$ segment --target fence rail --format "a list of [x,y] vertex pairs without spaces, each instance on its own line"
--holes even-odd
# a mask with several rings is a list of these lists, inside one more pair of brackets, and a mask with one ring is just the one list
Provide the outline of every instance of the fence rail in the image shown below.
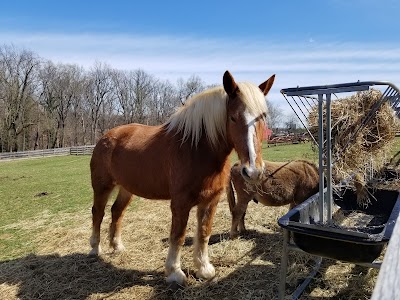
[[26,151],[12,152],[8,152],[0,153],[0,160],[13,159],[31,158],[38,157],[52,156],[71,155],[87,155],[92,154],[95,145],[88,145],[86,146],[81,146],[62,148],[47,149],[39,150]]
[[91,155],[93,153],[94,145],[90,145],[88,146],[84,146],[70,147],[70,155]]

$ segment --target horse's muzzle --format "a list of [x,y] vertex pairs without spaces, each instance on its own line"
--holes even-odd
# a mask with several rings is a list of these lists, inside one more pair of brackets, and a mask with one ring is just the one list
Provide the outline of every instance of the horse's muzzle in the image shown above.
[[255,167],[243,166],[241,169],[241,174],[245,181],[253,183],[257,182],[261,179],[262,171]]

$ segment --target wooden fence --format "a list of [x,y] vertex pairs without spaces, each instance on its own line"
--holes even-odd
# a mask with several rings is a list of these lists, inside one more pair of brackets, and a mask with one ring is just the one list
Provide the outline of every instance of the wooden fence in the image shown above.
[[13,159],[30,158],[50,156],[73,155],[91,155],[94,149],[94,145],[89,145],[87,146],[81,146],[62,148],[48,149],[28,151],[8,152],[0,153],[0,160]]
[[94,145],[90,145],[88,146],[84,146],[70,147],[70,155],[91,155],[93,153]]

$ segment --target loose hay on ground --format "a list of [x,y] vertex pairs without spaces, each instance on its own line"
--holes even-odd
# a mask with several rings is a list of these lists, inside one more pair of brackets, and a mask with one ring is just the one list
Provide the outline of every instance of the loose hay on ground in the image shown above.
[[[189,274],[189,286],[182,290],[168,290],[164,275],[164,265],[168,247],[168,238],[170,226],[170,210],[168,201],[151,201],[139,199],[134,209],[129,209],[123,222],[123,239],[127,252],[113,255],[107,241],[110,205],[106,210],[105,224],[102,229],[102,245],[104,253],[100,258],[88,258],[91,216],[89,208],[84,214],[60,214],[53,226],[45,226],[35,240],[40,245],[37,252],[29,256],[0,263],[0,295],[7,295],[7,299],[170,299],[275,299],[278,291],[282,241],[282,233],[276,221],[281,216],[287,212],[288,207],[271,208],[250,203],[247,214],[248,234],[237,240],[228,240],[231,218],[227,202],[224,200],[219,204],[210,241],[210,260],[216,266],[217,275],[215,279],[209,282],[203,282],[195,279],[192,258],[192,239],[196,230],[195,210],[191,213],[188,225],[187,237],[182,255],[183,270]],[[369,298],[377,275],[375,270],[360,269],[348,264],[340,264],[327,260],[308,292],[301,298],[340,296],[347,299]],[[291,253],[288,275],[288,292],[292,291],[310,271],[310,256]],[[38,220],[23,221],[20,226],[29,226],[29,221],[34,225]],[[54,219],[48,215],[49,221]]]

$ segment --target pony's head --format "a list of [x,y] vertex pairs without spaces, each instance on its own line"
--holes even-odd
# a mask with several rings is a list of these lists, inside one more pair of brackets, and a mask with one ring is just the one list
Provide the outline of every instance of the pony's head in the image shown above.
[[250,83],[236,83],[230,72],[226,71],[223,77],[223,83],[224,89],[228,96],[227,105],[227,140],[232,144],[238,155],[241,163],[241,173],[244,179],[249,182],[254,182],[259,180],[263,172],[262,141],[265,125],[267,113],[267,109],[265,97],[271,88],[275,78],[274,74],[266,81],[258,86],[258,87]]

